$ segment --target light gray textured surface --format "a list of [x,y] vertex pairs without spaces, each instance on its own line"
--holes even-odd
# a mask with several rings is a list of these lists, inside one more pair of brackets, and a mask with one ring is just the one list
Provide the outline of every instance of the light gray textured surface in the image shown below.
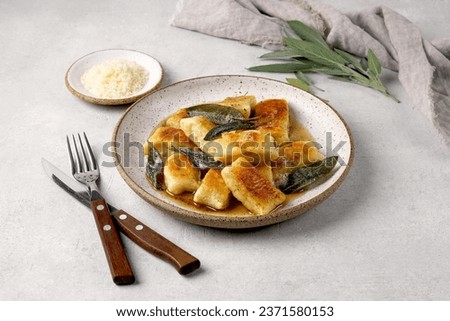
[[[449,151],[437,138],[424,116],[412,109],[394,74],[386,72],[384,78],[390,89],[403,103],[398,104],[368,89],[315,76],[315,81],[326,91],[320,96],[329,100],[347,121],[354,135],[356,151],[354,165],[342,187],[325,202],[301,217],[279,225],[249,232],[229,232],[195,226],[176,220],[141,200],[123,181],[115,168],[102,168],[102,188],[107,198],[200,258],[203,264],[201,271],[183,278],[169,265],[148,254],[128,240],[124,239],[138,282],[133,286],[117,287],[111,281],[91,214],[51,182],[41,169],[40,158],[44,157],[68,170],[64,141],[65,134],[89,129],[89,134],[97,151],[109,140],[116,122],[125,109],[118,107],[101,107],[82,102],[67,91],[64,84],[64,73],[74,60],[92,51],[109,48],[127,48],[143,51],[159,59],[165,70],[165,84],[193,77],[217,74],[252,74],[244,68],[261,62],[256,58],[263,53],[263,49],[170,27],[168,21],[175,8],[175,1],[75,1],[0,1],[0,89],[2,94],[1,121],[1,185],[0,202],[1,214],[0,299],[9,300],[324,300],[395,300],[450,300],[450,215],[449,195],[450,187]],[[365,1],[365,7],[384,3],[397,10],[419,26],[427,40],[446,36],[450,3],[444,0],[424,1]],[[351,0],[334,5],[345,11],[361,8],[361,1]],[[282,80],[285,75],[259,74]]]

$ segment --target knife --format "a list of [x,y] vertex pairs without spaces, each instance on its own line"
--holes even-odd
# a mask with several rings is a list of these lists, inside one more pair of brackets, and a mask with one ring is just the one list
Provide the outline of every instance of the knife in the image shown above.
[[[180,274],[185,275],[192,272],[200,267],[200,261],[196,258],[165,238],[123,210],[114,207],[108,203],[109,210],[120,231],[134,242],[145,250],[158,257],[166,261],[175,267]],[[88,188],[68,176],[47,160],[43,158],[41,160],[44,170],[55,183],[87,207],[90,208],[90,198]]]

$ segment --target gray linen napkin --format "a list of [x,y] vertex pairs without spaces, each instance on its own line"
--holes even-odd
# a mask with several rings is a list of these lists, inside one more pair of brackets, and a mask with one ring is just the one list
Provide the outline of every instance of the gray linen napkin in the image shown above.
[[430,41],[423,39],[418,28],[404,17],[391,9],[383,6],[351,13],[345,15],[334,8],[319,1],[302,0],[180,0],[177,5],[177,10],[171,21],[173,26],[196,31],[219,37],[238,40],[246,44],[258,45],[271,50],[282,48],[282,39],[286,32],[286,20],[300,20],[322,33],[330,45],[347,51],[358,56],[366,56],[369,47],[376,53],[384,67],[398,72],[399,79],[414,105],[431,120],[443,140],[450,146],[450,38]]

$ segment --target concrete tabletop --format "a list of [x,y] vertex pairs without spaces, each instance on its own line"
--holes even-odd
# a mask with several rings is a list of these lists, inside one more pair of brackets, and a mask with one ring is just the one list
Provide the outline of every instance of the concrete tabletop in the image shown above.
[[[114,168],[102,168],[102,191],[105,197],[202,260],[202,269],[189,276],[181,276],[168,264],[147,253],[126,238],[124,242],[137,279],[136,285],[117,287],[111,280],[91,213],[56,186],[45,174],[41,166],[41,157],[45,157],[68,172],[69,167],[65,144],[65,134],[87,131],[97,152],[110,141],[115,124],[126,108],[91,105],[71,95],[64,85],[64,73],[76,59],[93,51],[110,48],[125,48],[146,52],[159,60],[165,69],[164,85],[194,77],[221,74],[246,74],[284,80],[286,75],[248,72],[246,68],[260,63],[259,56],[267,51],[261,48],[172,27],[168,23],[175,9],[176,1],[86,1],[35,1],[18,0],[0,2],[0,83],[2,102],[0,109],[1,150],[0,233],[0,299],[7,300],[450,300],[450,166],[450,151],[438,138],[427,119],[412,107],[394,72],[385,71],[383,79],[392,93],[402,101],[400,105],[369,89],[316,75],[312,77],[323,91],[318,94],[331,103],[346,120],[354,136],[355,156],[353,167],[343,184],[329,199],[298,218],[265,228],[248,231],[225,231],[193,225],[176,219],[147,203],[132,191]],[[385,4],[403,14],[420,28],[426,39],[448,36],[449,1],[427,1],[381,0],[337,2],[326,0],[344,12]],[[102,154],[99,161],[111,159]]]

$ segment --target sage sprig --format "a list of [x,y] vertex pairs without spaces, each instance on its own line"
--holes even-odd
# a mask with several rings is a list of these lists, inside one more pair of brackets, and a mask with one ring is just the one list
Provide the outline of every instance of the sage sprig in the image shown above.
[[347,52],[336,48],[332,48],[328,45],[319,32],[299,21],[288,21],[289,26],[298,38],[294,37],[284,37],[285,49],[271,52],[261,56],[262,59],[283,60],[283,62],[256,66],[247,69],[251,71],[286,73],[294,73],[297,78],[286,78],[287,82],[308,92],[312,92],[313,82],[304,74],[313,72],[322,73],[329,75],[334,79],[345,81],[365,86],[376,90],[397,102],[400,101],[390,94],[381,82],[381,65],[379,60],[373,51],[369,49],[366,57],[361,60]]

